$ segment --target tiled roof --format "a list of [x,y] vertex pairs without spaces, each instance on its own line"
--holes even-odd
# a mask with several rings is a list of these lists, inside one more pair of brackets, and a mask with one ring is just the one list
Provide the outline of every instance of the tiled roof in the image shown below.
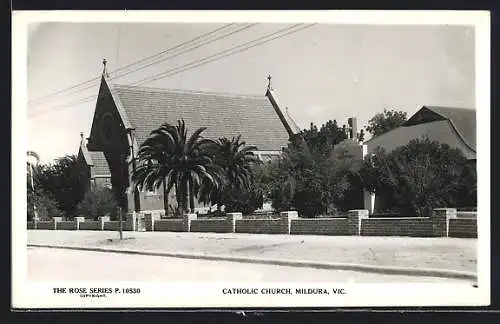
[[88,151],[92,160],[94,169],[95,171],[95,175],[100,176],[107,175],[111,175],[111,171],[110,171],[108,163],[105,157],[103,152],[95,151]]
[[476,159],[476,152],[463,142],[448,120],[444,119],[435,121],[399,127],[381,135],[373,138],[365,142],[368,148],[368,152],[372,152],[377,147],[381,147],[388,151],[391,151],[401,146],[407,145],[411,139],[422,139],[423,137],[427,137],[431,140],[446,144],[447,144],[451,147],[460,149],[467,159]]
[[86,164],[90,166],[93,165],[93,162],[88,150],[83,140],[80,143],[80,147],[79,149],[82,154]]
[[467,144],[471,146],[475,151],[476,147],[476,109],[453,108],[449,107],[429,106],[424,107],[438,114],[451,121],[459,133],[463,138]]
[[113,92],[119,99],[131,124],[135,129],[136,137],[139,145],[146,139],[149,133],[165,122],[176,123],[178,119],[185,119],[189,134],[200,127],[208,127],[202,135],[208,138],[216,139],[223,136],[229,138],[241,134],[243,140],[249,145],[255,145],[260,150],[280,150],[288,144],[288,134],[269,100],[264,96],[255,96],[227,94],[180,90],[174,90],[118,85],[112,85]]

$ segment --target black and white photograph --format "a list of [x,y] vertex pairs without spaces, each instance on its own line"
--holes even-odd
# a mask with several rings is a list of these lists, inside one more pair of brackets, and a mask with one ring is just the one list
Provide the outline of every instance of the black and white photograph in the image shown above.
[[489,304],[490,274],[490,189],[489,12],[419,11],[193,12],[55,12],[13,12],[13,217],[13,306],[21,308],[278,307],[393,306],[476,306]]

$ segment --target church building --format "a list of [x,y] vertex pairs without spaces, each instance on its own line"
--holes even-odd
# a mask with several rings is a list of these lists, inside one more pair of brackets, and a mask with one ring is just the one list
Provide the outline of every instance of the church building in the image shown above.
[[[221,137],[231,138],[240,135],[247,145],[254,145],[258,150],[254,152],[263,162],[279,155],[288,144],[289,139],[300,132],[299,128],[288,114],[287,110],[282,108],[275,92],[272,88],[270,76],[265,95],[242,95],[185,90],[176,90],[112,84],[104,68],[90,134],[85,144],[82,136],[79,152],[79,159],[88,171],[90,182],[97,184],[110,184],[120,205],[128,211],[164,211],[163,189],[156,192],[140,192],[130,187],[130,179],[137,162],[136,156],[141,144],[145,141],[150,133],[166,122],[173,124],[183,118],[190,134],[200,127],[207,127],[202,136],[215,140]],[[169,202],[177,203],[173,195]],[[204,206],[197,204],[198,209]]]

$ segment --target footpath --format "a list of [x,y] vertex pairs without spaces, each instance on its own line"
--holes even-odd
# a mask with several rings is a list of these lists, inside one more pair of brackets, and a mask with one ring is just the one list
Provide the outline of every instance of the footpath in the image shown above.
[[166,256],[172,257],[257,263],[328,269],[347,270],[406,275],[427,276],[475,280],[477,262],[476,255],[477,239],[443,238],[375,237],[343,236],[315,236],[289,235],[193,233],[155,232],[124,232],[120,241],[118,232],[104,231],[74,231],[28,230],[28,246],[78,249],[92,251]]

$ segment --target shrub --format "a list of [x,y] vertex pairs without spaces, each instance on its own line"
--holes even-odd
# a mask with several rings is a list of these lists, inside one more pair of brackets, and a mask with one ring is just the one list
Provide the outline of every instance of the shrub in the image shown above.
[[99,216],[111,216],[112,219],[115,220],[117,215],[116,213],[118,204],[114,197],[112,190],[108,188],[104,187],[93,187],[85,194],[84,198],[77,207],[77,211],[78,215],[97,220]]
[[387,201],[392,201],[394,206],[385,206],[389,208],[398,208],[403,215],[429,216],[434,208],[458,206],[463,202],[467,204],[474,200],[476,184],[475,175],[475,170],[459,150],[451,148],[447,145],[424,138],[410,141],[408,145],[399,148],[388,154],[382,150],[378,150],[371,158],[366,161],[361,171],[361,176],[365,186],[369,190],[385,197]]
[[39,190],[36,191],[28,190],[27,195],[27,216],[28,220],[33,220],[34,216],[34,206],[36,207],[37,215],[40,220],[49,220],[53,217],[59,217],[63,216],[63,212],[58,208],[58,203],[50,193],[45,191]]

